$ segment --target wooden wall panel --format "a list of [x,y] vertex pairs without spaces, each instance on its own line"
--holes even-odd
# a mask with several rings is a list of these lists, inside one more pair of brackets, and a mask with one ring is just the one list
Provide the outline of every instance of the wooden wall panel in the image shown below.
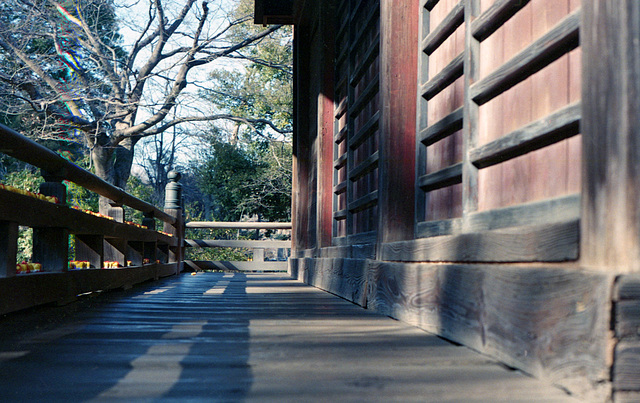
[[608,391],[603,381],[608,380],[607,365],[608,300],[612,279],[605,275],[558,268],[518,268],[499,266],[428,265],[372,262],[368,274],[367,304],[368,308],[415,325],[499,358],[504,362],[575,391],[582,391],[586,398],[604,402]]

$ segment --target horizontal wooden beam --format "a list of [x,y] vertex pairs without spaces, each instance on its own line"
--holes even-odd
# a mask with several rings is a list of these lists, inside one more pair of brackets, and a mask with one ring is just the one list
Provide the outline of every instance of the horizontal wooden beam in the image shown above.
[[289,222],[222,222],[192,221],[186,223],[186,228],[197,228],[220,229],[291,229],[293,225]]
[[367,51],[361,58],[357,67],[355,71],[350,78],[349,82],[352,87],[355,87],[360,80],[364,75],[369,68],[371,64],[379,54],[380,48],[380,36],[379,34],[373,39],[372,43]]
[[578,221],[574,220],[560,223],[536,226],[510,228],[420,239],[408,241],[383,244],[381,248],[381,258],[386,261],[441,262],[554,262],[574,260],[578,258]]
[[210,248],[211,247],[238,248],[291,248],[291,241],[258,240],[219,240],[185,239],[185,246],[190,247]]
[[356,181],[363,176],[378,167],[379,157],[379,151],[376,151],[358,165],[349,171],[349,179],[352,181]]
[[462,107],[460,107],[440,120],[421,131],[420,135],[420,141],[424,146],[428,146],[462,129],[463,127],[463,119],[464,111]]
[[456,184],[461,183],[462,179],[462,163],[457,163],[459,164],[452,165],[435,172],[421,176],[418,180],[419,186],[423,191],[427,192],[431,191]]
[[379,110],[374,113],[360,129],[352,137],[349,141],[349,146],[351,149],[355,149],[374,133],[379,128],[380,114]]
[[482,42],[492,34],[514,15],[528,4],[530,0],[496,0],[490,7],[475,20],[471,23],[471,32],[473,37],[479,41]]
[[463,75],[464,65],[464,51],[456,57],[443,69],[421,87],[421,95],[427,100],[429,100],[436,96],[436,95]]
[[235,271],[245,271],[268,272],[286,272],[288,268],[288,261],[198,261],[186,260],[185,264],[195,270],[212,270]]
[[365,88],[362,92],[357,98],[349,109],[349,116],[354,117],[360,113],[360,112],[366,105],[379,91],[379,86],[380,78],[378,74]]
[[434,7],[438,4],[440,0],[425,0],[424,3],[424,8],[428,10],[429,11],[433,10]]
[[350,212],[355,213],[366,209],[374,205],[378,202],[378,191],[376,190],[371,192],[364,196],[357,199],[349,204],[348,208]]
[[429,33],[422,43],[422,49],[427,55],[431,55],[444,41],[456,31],[456,29],[464,23],[464,1],[460,1],[448,14],[442,22]]
[[115,269],[89,269],[77,270],[61,273],[41,273],[22,275],[6,278],[0,278],[0,293],[2,300],[0,307],[0,314],[12,312],[54,302],[67,302],[75,300],[79,294],[122,288],[126,288],[145,281],[176,274],[177,266],[176,262],[167,264],[151,264],[140,267],[131,267]]
[[[6,190],[0,189],[0,221],[18,222],[18,224],[34,228],[66,228],[73,234],[96,235],[102,235],[108,238],[125,238],[132,241],[156,241],[175,246],[179,240],[175,237],[170,237],[151,229],[146,229],[96,216],[74,209],[62,204],[56,204]],[[16,214],[15,206],[20,206],[20,214]]]
[[581,106],[579,102],[567,106],[551,114],[480,147],[470,150],[469,157],[472,163],[479,168],[485,168],[528,153],[555,143],[578,134],[580,130]]
[[100,195],[148,214],[167,223],[175,224],[175,218],[167,214],[156,207],[129,194],[121,189],[110,184],[93,174],[66,160],[56,153],[30,139],[7,127],[0,124],[0,152],[40,168],[50,174],[66,179]]
[[580,10],[577,10],[565,18],[544,35],[493,72],[470,87],[470,95],[473,101],[479,105],[486,103],[500,94],[528,78],[565,54],[579,46]]

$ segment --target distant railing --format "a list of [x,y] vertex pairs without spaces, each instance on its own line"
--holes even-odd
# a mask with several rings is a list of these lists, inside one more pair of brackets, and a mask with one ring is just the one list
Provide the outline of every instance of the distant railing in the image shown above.
[[[0,125],[0,152],[41,168],[45,181],[40,187],[39,194],[3,186],[0,190],[0,314],[45,303],[71,300],[80,294],[100,290],[124,287],[153,278],[179,273],[182,267],[184,225],[180,206],[165,206],[165,212],[119,189],[6,126]],[[111,207],[105,215],[70,208],[66,203],[65,179],[109,199]],[[19,225],[33,228],[33,252],[31,262],[19,265],[17,260]],[[128,206],[143,213],[145,217],[141,223],[126,222],[123,206]],[[76,261],[68,262],[69,236],[75,236]],[[165,222],[162,232],[156,231],[155,218]],[[110,267],[117,270],[102,270]]]
[[[185,260],[185,265],[193,270],[226,270],[284,272],[288,270],[288,258],[291,247],[291,241],[269,240],[219,240],[185,239],[185,246],[207,248],[213,247],[234,248],[246,248],[252,250],[252,257],[250,261],[201,261]],[[291,230],[292,224],[288,222],[186,222],[186,228],[212,229]],[[277,250],[276,258],[271,260],[265,260],[265,251],[270,249]]]

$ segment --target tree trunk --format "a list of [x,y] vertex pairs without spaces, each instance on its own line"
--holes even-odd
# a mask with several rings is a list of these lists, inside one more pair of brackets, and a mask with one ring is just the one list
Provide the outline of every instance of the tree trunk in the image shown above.
[[[109,145],[96,145],[93,149],[91,155],[92,161],[95,167],[95,174],[102,179],[109,183],[126,190],[126,185],[130,174],[133,161],[135,143],[131,139],[127,139],[115,146]],[[106,214],[109,207],[108,200],[101,196],[100,198],[99,209],[101,213]]]

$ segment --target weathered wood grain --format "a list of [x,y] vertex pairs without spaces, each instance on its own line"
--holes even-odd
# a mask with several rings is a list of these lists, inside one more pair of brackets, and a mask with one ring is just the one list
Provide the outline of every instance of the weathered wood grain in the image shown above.
[[640,299],[636,299],[634,300],[624,300],[616,302],[615,307],[615,327],[616,337],[620,339],[627,338],[636,338],[640,337]]
[[431,31],[422,42],[422,49],[427,55],[431,55],[444,41],[454,33],[459,26],[463,24],[464,20],[464,1],[460,1],[455,5],[441,23],[437,27],[433,27]]
[[479,168],[484,168],[544,147],[578,134],[581,114],[581,103],[575,103],[553,113],[505,135],[496,140],[469,151],[471,161]]
[[448,262],[520,262],[563,261],[574,260],[578,258],[578,222],[573,220],[568,222],[536,226],[518,227],[421,239],[411,241],[390,243],[381,246],[382,260],[388,261],[427,262],[431,261]]
[[359,164],[349,171],[349,179],[352,181],[356,181],[364,175],[370,172],[379,166],[379,162],[380,158],[379,155],[379,151],[376,151],[370,155]]
[[479,41],[482,42],[492,34],[514,15],[528,4],[530,0],[497,0],[471,24],[471,32],[474,38]]
[[498,358],[503,362],[574,391],[589,392],[594,401],[602,401],[606,396],[606,389],[597,387],[608,379],[607,355],[608,301],[612,278],[606,275],[558,268],[512,267],[484,265],[439,265],[372,262],[367,275],[367,307],[371,309],[415,325]]
[[259,240],[205,240],[199,239],[195,240],[191,239],[185,239],[185,246],[190,247],[199,247],[203,248],[208,247],[219,247],[242,248],[291,248],[291,241]]
[[615,300],[640,300],[640,274],[624,274],[626,275],[619,276],[616,285],[614,296]]
[[470,89],[470,95],[473,100],[480,105],[484,104],[501,93],[521,82],[565,54],[579,46],[580,11],[576,11],[564,19],[547,33],[508,61],[504,65],[475,84]]
[[211,270],[234,271],[245,271],[268,272],[286,272],[288,269],[288,262],[284,261],[189,261],[188,266],[192,267],[196,267],[200,270]]
[[72,271],[65,273],[39,273],[17,276],[10,278],[0,278],[0,293],[3,297],[0,303],[0,315],[44,304],[56,302],[68,302],[73,300],[80,294],[96,291],[130,287],[134,284],[175,274],[176,270],[176,264],[152,264],[141,267],[132,267],[120,269],[92,269]]
[[464,112],[463,108],[459,108],[437,122],[427,127],[420,132],[419,140],[424,146],[428,146],[462,129],[463,123],[463,116]]
[[5,277],[11,277],[16,275],[16,262],[18,247],[18,235],[19,237],[18,225],[16,222],[6,221],[0,221],[0,278]]
[[444,89],[463,75],[463,68],[464,54],[460,53],[446,66],[421,87],[421,91],[422,95],[425,99],[430,100],[433,98]]
[[613,369],[613,386],[615,391],[640,391],[640,340],[625,340],[617,343],[615,354],[615,361]]
[[462,182],[462,163],[455,164],[435,172],[424,175],[418,178],[418,186],[424,191],[430,191],[438,189]]
[[550,224],[561,221],[578,221],[580,217],[580,195],[576,194],[537,202],[526,203],[503,208],[469,214],[466,218],[463,231],[468,232],[483,231],[501,228],[534,225]]
[[348,208],[350,212],[356,212],[361,211],[368,208],[377,203],[378,199],[378,191],[376,190],[371,192],[364,196],[357,199],[350,203]]
[[581,258],[586,266],[614,270],[621,273],[638,272],[640,259],[640,218],[638,211],[640,204],[640,163],[640,133],[637,129],[640,112],[640,11],[640,2],[629,0],[611,1],[590,1],[583,1],[583,33],[582,37],[583,67],[582,98],[583,112],[582,132],[583,140],[583,209],[581,237]]

